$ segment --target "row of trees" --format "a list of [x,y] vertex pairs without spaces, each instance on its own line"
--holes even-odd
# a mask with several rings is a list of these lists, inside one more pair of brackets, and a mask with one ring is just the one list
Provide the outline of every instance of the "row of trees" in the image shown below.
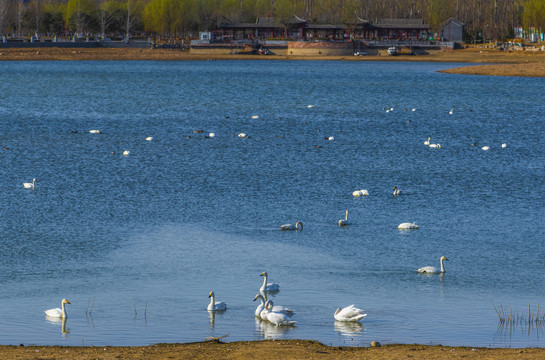
[[252,22],[257,17],[274,17],[283,22],[295,14],[314,23],[351,24],[356,15],[363,19],[392,18],[422,18],[435,30],[447,19],[452,17],[464,23],[469,39],[494,39],[501,40],[512,36],[513,27],[535,28],[540,31],[545,28],[545,0],[540,0],[0,0],[0,34],[10,34],[15,37],[29,36],[35,33],[51,35],[85,34],[122,37],[143,33],[174,38],[181,36],[191,36],[200,30],[214,30],[223,22]]

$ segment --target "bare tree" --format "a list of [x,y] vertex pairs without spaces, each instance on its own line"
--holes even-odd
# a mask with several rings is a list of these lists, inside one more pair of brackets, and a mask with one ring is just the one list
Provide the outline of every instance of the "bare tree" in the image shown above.
[[132,5],[133,0],[127,0],[126,19],[125,26],[126,38],[130,38],[130,31],[137,19],[136,19],[131,3]]
[[0,35],[4,34],[3,33],[4,25],[7,14],[9,2],[8,0],[0,0]]
[[23,24],[23,19],[25,7],[24,6],[24,0],[19,0],[18,4],[17,13],[17,37],[20,38],[22,37],[22,33],[23,29],[22,30]]
[[104,9],[100,9],[99,15],[99,19],[101,31],[102,38],[104,39],[105,37],[106,30],[113,20],[113,16],[108,12]]

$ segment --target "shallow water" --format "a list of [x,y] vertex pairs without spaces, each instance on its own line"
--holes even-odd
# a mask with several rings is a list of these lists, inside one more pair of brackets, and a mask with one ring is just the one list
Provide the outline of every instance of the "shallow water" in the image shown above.
[[[0,77],[0,140],[2,164],[0,171],[0,271],[1,344],[123,345],[199,341],[207,337],[229,334],[228,341],[273,338],[305,338],[335,345],[367,346],[370,342],[519,347],[544,345],[541,326],[500,326],[493,304],[521,313],[543,303],[544,231],[540,224],[544,216],[545,184],[543,79],[463,76],[437,73],[456,64],[345,62],[210,61],[198,62],[3,62]],[[282,288],[271,299],[296,311],[294,328],[276,327],[254,320],[255,298],[265,270]],[[354,303],[369,314],[360,325],[334,322],[334,309]],[[70,300],[64,334],[61,323],[47,320],[43,310],[59,306],[63,297]],[[416,274],[416,268],[427,265],[438,266],[442,254],[449,258],[444,276]],[[210,314],[205,310],[210,290],[229,305],[224,313]],[[280,224],[303,221],[304,231],[280,232]],[[421,229],[400,232],[398,223],[415,221]],[[348,208],[350,225],[345,229],[335,225]],[[370,196],[355,198],[350,194],[357,189],[368,189]],[[34,177],[38,180],[34,192],[21,186]],[[431,149],[422,143],[429,137],[443,149]],[[403,191],[401,196],[392,196],[394,184]],[[232,135],[242,132],[251,137],[243,139]],[[203,136],[210,131],[217,135],[210,140]],[[90,129],[100,129],[103,134],[89,134]]]

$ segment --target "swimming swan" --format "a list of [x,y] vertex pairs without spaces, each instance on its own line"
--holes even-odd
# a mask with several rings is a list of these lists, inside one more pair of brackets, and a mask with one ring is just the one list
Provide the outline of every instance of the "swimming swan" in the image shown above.
[[88,132],[95,134],[101,134],[101,131],[97,129],[93,130],[91,130]]
[[352,195],[355,196],[359,197],[360,196],[368,196],[369,194],[367,190],[357,190],[353,192]]
[[428,140],[424,142],[424,145],[428,145],[429,146],[430,145],[431,137],[428,137]]
[[45,311],[46,316],[54,318],[63,318],[63,319],[67,318],[67,312],[66,314],[65,304],[70,304],[69,300],[63,299],[62,298],[61,304],[61,308],[57,308],[51,309]]
[[446,259],[447,262],[449,260],[444,256],[443,255],[440,259],[440,269],[435,268],[437,267],[429,266],[423,267],[418,269],[417,272],[422,273],[444,273],[445,271],[443,263]]
[[416,223],[412,222],[414,223],[405,222],[407,223],[402,223],[398,225],[398,229],[406,230],[415,229],[419,229],[419,227]]
[[148,136],[148,138],[147,136],[145,140],[148,141],[152,141],[153,139],[153,137],[152,136]]
[[277,283],[268,283],[268,273],[266,272],[264,272],[259,275],[264,277],[263,283],[260,289],[259,288],[260,292],[272,292],[279,291],[279,284]]
[[265,308],[261,314],[261,318],[267,320],[277,326],[281,325],[284,326],[291,326],[297,323],[296,321],[292,321],[289,316],[288,316],[283,313],[274,311],[274,305],[272,300],[268,300],[265,304]]
[[[254,302],[258,299],[262,300],[261,301],[260,306],[259,304],[255,311],[255,316],[260,318],[261,317],[261,313],[265,307],[264,307],[266,302],[264,296],[260,294],[257,294],[254,298]],[[289,317],[292,317],[295,313],[294,311],[288,308],[283,306],[279,306],[275,305],[271,310],[275,312],[283,313]]]
[[365,314],[364,310],[357,308],[353,305],[351,305],[342,309],[338,307],[334,314],[334,318],[338,321],[355,322],[359,321],[364,318],[368,314]]
[[211,300],[207,307],[207,310],[210,311],[218,311],[225,310],[226,308],[226,303],[222,302],[216,302],[215,300],[215,296],[214,292],[210,292],[209,294],[209,298],[211,298]]
[[299,221],[294,224],[296,225],[290,224],[285,224],[280,226],[280,230],[282,231],[289,230],[299,230],[299,226],[301,231],[302,229],[303,231],[303,226],[302,222]]
[[485,151],[488,150],[489,150],[490,147],[488,146],[483,146],[481,149]]
[[36,179],[34,178],[32,182],[33,183],[23,183],[24,188],[26,189],[30,189],[34,190],[35,189],[35,185]]
[[439,144],[429,144],[429,147],[432,148],[441,148],[443,147]]
[[395,185],[394,188],[393,195],[396,196],[400,195],[401,193],[401,192]]
[[348,210],[346,210],[345,219],[341,219],[338,221],[338,225],[341,226],[347,226],[348,224],[347,219],[348,221]]

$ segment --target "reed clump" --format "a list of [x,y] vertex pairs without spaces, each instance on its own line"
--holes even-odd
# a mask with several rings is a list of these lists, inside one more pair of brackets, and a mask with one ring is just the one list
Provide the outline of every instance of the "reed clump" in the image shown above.
[[545,313],[540,310],[539,303],[536,309],[532,309],[530,302],[528,305],[528,309],[523,311],[514,310],[510,307],[508,309],[502,305],[497,306],[493,305],[496,312],[499,318],[500,324],[505,325],[505,324],[514,325],[526,325],[530,326],[533,325],[537,326],[541,326],[545,325]]

